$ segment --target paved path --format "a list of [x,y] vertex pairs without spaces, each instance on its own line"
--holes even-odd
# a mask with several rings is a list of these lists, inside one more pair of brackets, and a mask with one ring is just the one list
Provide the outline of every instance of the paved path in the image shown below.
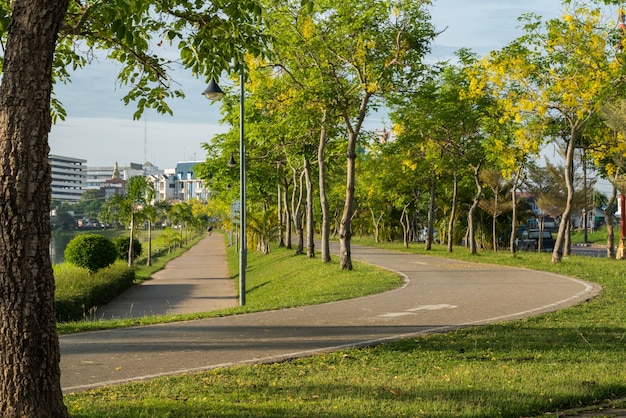
[[[277,361],[347,347],[358,347],[398,338],[511,319],[557,310],[587,300],[601,291],[596,285],[563,276],[503,266],[491,266],[363,247],[352,247],[353,259],[397,271],[406,278],[405,285],[399,289],[368,297],[307,307],[210,319],[61,336],[61,350],[62,386],[65,392],[172,374],[205,370],[228,365]],[[207,253],[224,244],[219,235],[215,234],[198,244],[202,251],[186,253],[177,261],[182,266],[194,265]],[[202,287],[207,303],[212,300],[210,286]],[[176,299],[177,286],[171,285],[170,294]],[[249,292],[248,300],[254,298],[254,292]],[[206,276],[213,277],[207,266]],[[192,293],[183,289],[184,294]]]
[[208,236],[186,252],[184,256],[172,260],[164,268],[153,275],[151,279],[131,288],[107,305],[98,309],[94,315],[99,319],[125,318],[158,315],[191,313],[222,309],[238,305],[237,293],[234,282],[229,276],[223,236],[218,234]]

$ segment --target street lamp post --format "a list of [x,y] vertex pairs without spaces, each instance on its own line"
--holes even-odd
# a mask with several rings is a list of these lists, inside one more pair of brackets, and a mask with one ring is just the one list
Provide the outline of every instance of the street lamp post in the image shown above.
[[[240,142],[239,146],[240,150],[240,230],[239,269],[240,301],[240,305],[244,307],[246,300],[246,278],[247,256],[246,221],[246,173],[244,115],[244,72],[242,67],[240,74],[240,130],[239,134]],[[202,94],[210,100],[215,100],[221,98],[223,91],[219,87],[213,78]]]

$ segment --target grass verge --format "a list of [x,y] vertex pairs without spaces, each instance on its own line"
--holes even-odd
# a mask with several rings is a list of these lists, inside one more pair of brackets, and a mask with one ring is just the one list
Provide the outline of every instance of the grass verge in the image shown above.
[[[551,265],[549,254],[522,253],[515,258],[506,253],[482,253],[472,257],[464,248],[457,248],[451,256],[441,247],[437,247],[427,255],[458,258],[473,261],[511,265],[555,272],[596,282],[604,287],[602,294],[591,302],[553,313],[508,322],[403,340],[371,348],[338,352],[277,364],[227,368],[192,375],[164,378],[68,395],[65,401],[74,417],[213,417],[281,417],[285,416],[352,417],[492,417],[557,416],[562,409],[603,403],[626,395],[626,281],[623,261],[571,256],[558,265]],[[318,261],[305,260],[301,268],[307,270]],[[388,247],[405,251],[399,244]],[[410,251],[423,252],[415,245]],[[259,270],[251,261],[251,271]]]

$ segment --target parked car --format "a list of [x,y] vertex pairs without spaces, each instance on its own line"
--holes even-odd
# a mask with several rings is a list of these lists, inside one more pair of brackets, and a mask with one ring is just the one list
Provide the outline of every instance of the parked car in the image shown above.
[[520,251],[536,251],[540,247],[539,242],[541,236],[541,251],[553,251],[555,242],[552,232],[547,230],[540,230],[532,229],[523,231],[520,238],[516,239],[516,248]]

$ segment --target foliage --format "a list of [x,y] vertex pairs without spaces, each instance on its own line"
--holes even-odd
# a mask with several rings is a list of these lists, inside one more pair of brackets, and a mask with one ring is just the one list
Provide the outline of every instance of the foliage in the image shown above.
[[263,254],[269,254],[271,241],[276,239],[278,232],[278,223],[275,211],[269,210],[263,212],[261,216],[257,214],[252,214],[247,217],[249,230],[255,235]]
[[[260,4],[257,0],[243,0],[227,3],[213,3],[181,1],[169,2],[158,2],[127,0],[104,2],[93,0],[79,2],[71,0],[59,40],[55,57],[54,76],[56,82],[71,82],[69,69],[83,67],[95,59],[105,57],[120,63],[118,81],[125,89],[124,104],[134,103],[137,107],[134,118],[139,119],[146,108],[151,108],[161,113],[173,113],[167,102],[173,98],[184,97],[184,92],[174,80],[174,68],[181,65],[195,76],[203,75],[207,80],[229,70],[233,65],[237,72],[243,65],[243,50],[255,56],[261,55],[268,39],[263,32],[264,28]],[[62,119],[66,116],[59,100],[53,100],[55,115]]]
[[116,247],[110,240],[101,235],[95,234],[83,234],[75,237],[69,242],[64,252],[64,256],[66,261],[79,267],[86,268],[91,274],[114,263],[117,257]]
[[68,321],[94,318],[98,307],[107,303],[133,285],[136,273],[122,263],[116,263],[91,274],[86,269],[66,263],[54,265],[54,271],[56,287],[55,297],[56,315],[57,321]]
[[[119,237],[115,239],[114,238],[113,242],[115,246],[117,254],[117,258],[123,260],[128,260],[129,254],[129,238],[125,237]],[[133,238],[133,254],[134,258],[140,257],[143,251],[141,242],[137,238]]]

